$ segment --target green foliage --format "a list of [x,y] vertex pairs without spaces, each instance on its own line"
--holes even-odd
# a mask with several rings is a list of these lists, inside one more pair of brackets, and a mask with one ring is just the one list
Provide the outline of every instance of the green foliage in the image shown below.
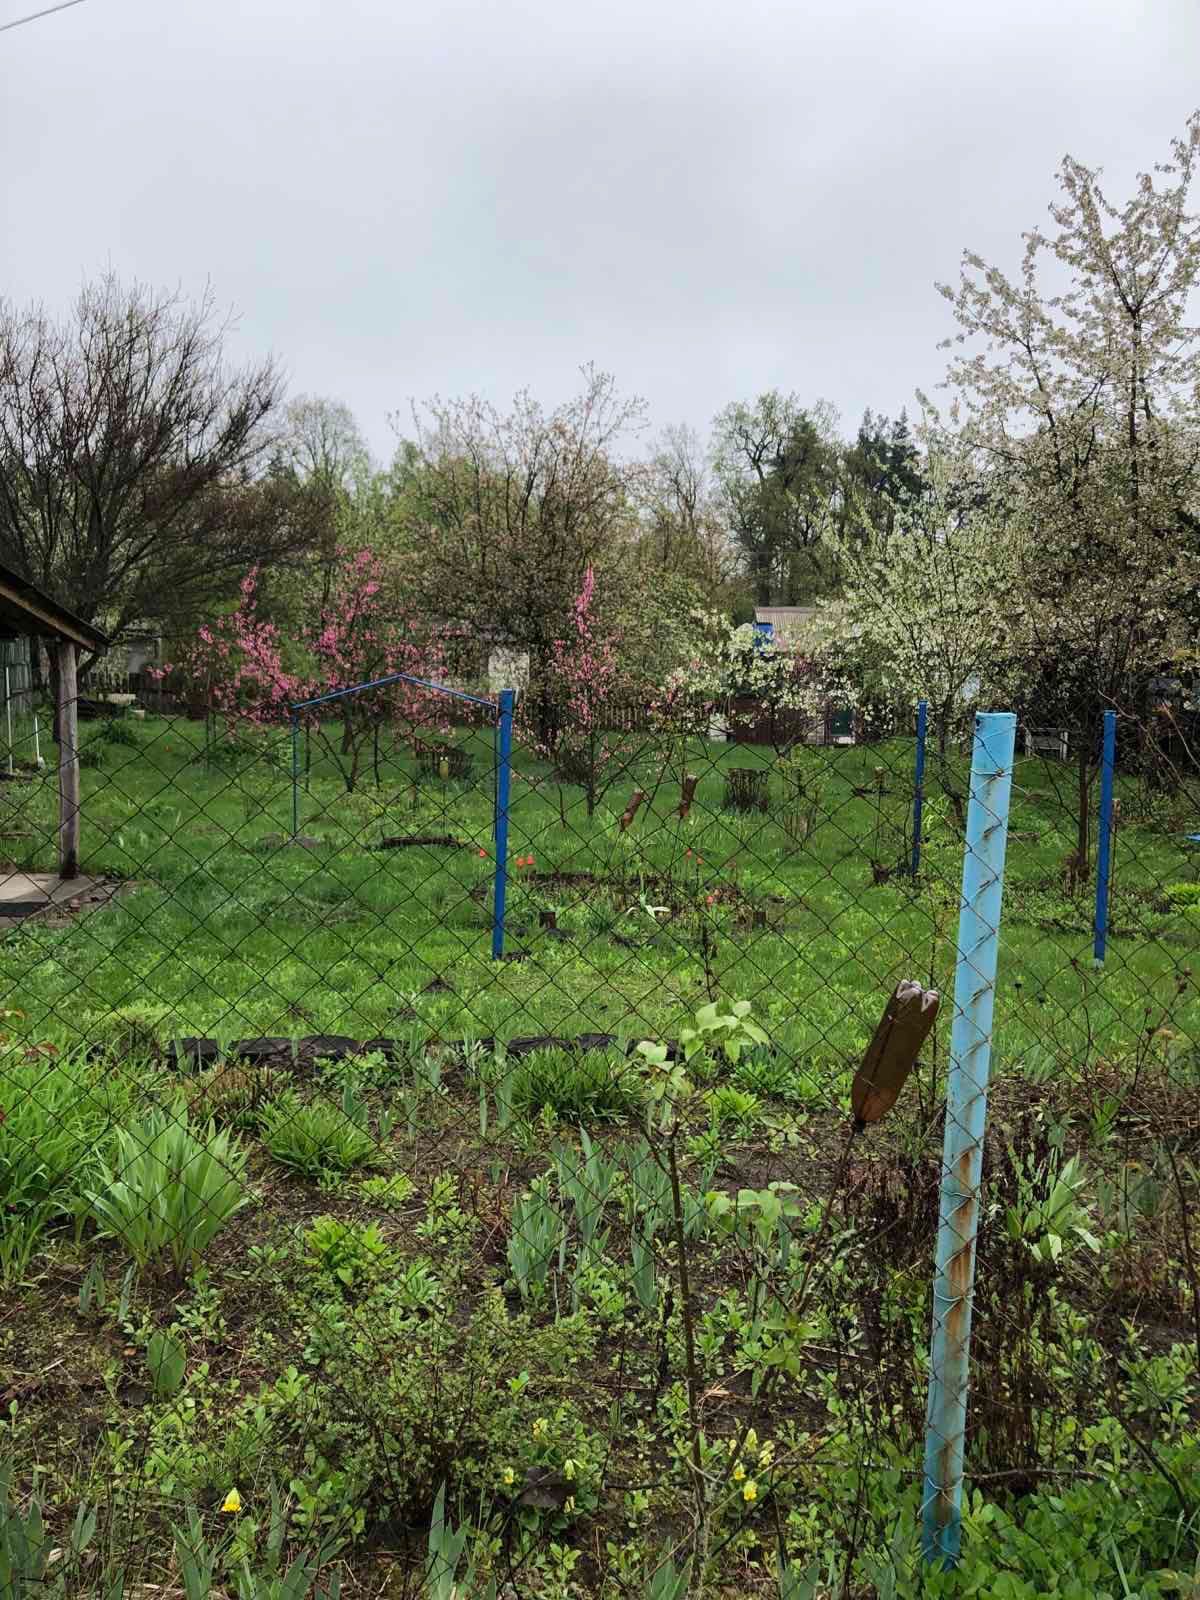
[[186,1372],[186,1349],[182,1340],[172,1329],[156,1329],[150,1336],[146,1350],[147,1365],[155,1395],[161,1399],[168,1399],[174,1396],[182,1386]]
[[[80,1593],[82,1559],[96,1532],[96,1511],[80,1504],[66,1546],[47,1574],[51,1554],[40,1497],[34,1493],[27,1512],[22,1513],[13,1500],[11,1490],[11,1461],[0,1462],[0,1595],[5,1600],[62,1600]],[[103,1592],[106,1597],[120,1595],[119,1585]]]
[[523,1301],[539,1301],[545,1291],[550,1263],[565,1247],[565,1227],[561,1214],[548,1197],[548,1180],[544,1178],[535,1182],[528,1193],[518,1198],[513,1208],[507,1254],[509,1265]]
[[44,1217],[73,1210],[79,1195],[92,1180],[111,1141],[113,1125],[126,1113],[130,1097],[123,1083],[112,1081],[110,1075],[77,1055],[61,1056],[34,1051],[25,1054],[11,1048],[0,1061],[0,1107],[4,1112],[0,1127],[0,1201],[11,1214],[38,1210]]
[[414,1193],[414,1184],[408,1176],[400,1171],[386,1175],[374,1176],[361,1181],[358,1186],[360,1195],[376,1204],[391,1209],[404,1205]]
[[95,1188],[86,1197],[102,1236],[118,1237],[140,1269],[168,1254],[178,1272],[195,1265],[214,1236],[250,1200],[243,1180],[247,1157],[226,1132],[217,1132],[212,1124],[195,1130],[182,1113],[156,1111],[117,1129],[114,1164],[102,1166]]
[[632,1067],[601,1052],[575,1052],[558,1049],[535,1050],[510,1069],[512,1078],[509,1102],[513,1110],[530,1116],[547,1108],[564,1120],[619,1120],[635,1112],[641,1099],[638,1076]]
[[394,1262],[394,1254],[375,1222],[365,1225],[345,1222],[326,1214],[315,1219],[303,1236],[304,1264],[311,1271],[332,1279],[343,1288],[353,1290],[380,1277]]
[[353,1081],[347,1081],[341,1106],[321,1095],[304,1101],[293,1089],[285,1090],[265,1107],[259,1119],[263,1142],[277,1162],[313,1179],[328,1173],[346,1173],[357,1167],[379,1164],[382,1157],[380,1142],[386,1131],[381,1129],[379,1139],[371,1132],[366,1104],[359,1098]]

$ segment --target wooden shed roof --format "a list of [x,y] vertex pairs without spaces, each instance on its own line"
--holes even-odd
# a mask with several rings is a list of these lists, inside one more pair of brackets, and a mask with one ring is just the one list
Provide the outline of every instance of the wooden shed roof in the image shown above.
[[0,563],[0,640],[27,637],[51,637],[72,642],[88,650],[103,650],[110,644],[107,636],[98,629],[75,616],[34,584]]

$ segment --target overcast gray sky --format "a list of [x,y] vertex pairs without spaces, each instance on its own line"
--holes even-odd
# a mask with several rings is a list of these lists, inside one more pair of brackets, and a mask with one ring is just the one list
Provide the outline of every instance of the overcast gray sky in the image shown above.
[[[1062,154],[1103,166],[1114,197],[1125,199],[1133,173],[1162,159],[1200,97],[1200,9],[1194,0],[943,0],[586,0],[92,0],[0,36],[0,294],[64,307],[85,277],[104,269],[197,293],[206,281],[237,314],[236,354],[275,350],[294,389],[344,398],[381,456],[395,444],[387,418],[415,398],[480,391],[501,402],[525,385],[550,405],[574,389],[578,365],[591,359],[649,402],[653,427],[686,420],[704,431],[720,406],[775,385],[834,402],[848,434],[867,405],[893,414],[941,377],[952,318],[933,281],[954,278],[964,245],[1015,268],[1023,229],[1045,220]],[[0,0],[0,22],[36,8],[37,0]]]

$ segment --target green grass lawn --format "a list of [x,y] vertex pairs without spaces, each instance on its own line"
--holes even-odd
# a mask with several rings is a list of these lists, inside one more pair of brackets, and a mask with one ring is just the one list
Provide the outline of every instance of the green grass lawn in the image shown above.
[[[100,741],[95,724],[84,731],[101,755],[84,773],[83,854],[86,870],[131,881],[115,902],[57,926],[29,922],[0,944],[0,982],[23,1036],[64,1043],[109,1031],[115,1013],[127,1013],[165,1039],[173,1035],[512,1036],[600,1031],[669,1036],[706,997],[748,998],[775,1041],[829,1089],[859,1055],[895,979],[910,975],[950,992],[962,844],[932,783],[922,881],[873,882],[872,864],[906,859],[912,743],[803,752],[814,825],[806,840],[787,830],[784,779],[773,773],[769,813],[740,816],[722,809],[726,768],[768,764],[762,748],[695,743],[687,760],[701,779],[688,822],[678,822],[679,784],[662,781],[652,752],[634,764],[589,819],[580,790],[557,786],[545,766],[518,756],[511,813],[507,948],[524,958],[499,965],[491,959],[493,745],[490,732],[458,736],[476,758],[469,782],[447,784],[389,748],[379,770],[349,795],[328,758],[313,761],[301,794],[301,829],[318,847],[290,847],[292,799],[286,734],[273,742],[273,760],[209,765],[198,723],[124,721],[131,744]],[[1080,1069],[1090,1053],[1124,1049],[1142,1026],[1144,1006],[1171,1003],[1178,1032],[1200,1036],[1195,995],[1172,999],[1173,978],[1200,947],[1200,916],[1163,898],[1163,887],[1193,876],[1178,836],[1136,823],[1133,783],[1120,783],[1126,820],[1118,838],[1110,956],[1102,973],[1091,970],[1091,886],[1070,898],[1062,888],[1063,860],[1073,844],[1069,773],[1049,761],[1020,761],[1011,822],[997,1013],[996,1059],[1001,1068],[1054,1057]],[[14,865],[53,865],[51,784],[9,786],[3,797],[21,808],[8,843]],[[451,834],[466,847],[374,848],[385,836]],[[615,822],[636,785],[650,796],[627,834]],[[556,913],[555,934],[540,926],[545,911]]]

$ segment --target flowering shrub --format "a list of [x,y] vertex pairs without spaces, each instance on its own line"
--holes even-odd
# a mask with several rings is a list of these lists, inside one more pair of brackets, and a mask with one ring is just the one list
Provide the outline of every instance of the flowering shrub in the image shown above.
[[209,710],[223,717],[231,737],[242,727],[284,722],[293,706],[400,673],[423,682],[401,682],[333,702],[328,713],[341,719],[341,737],[336,746],[325,734],[319,710],[307,714],[308,725],[333,756],[350,791],[356,786],[368,738],[387,722],[398,724],[409,734],[423,728],[446,730],[444,698],[423,684],[444,676],[445,639],[427,631],[385,591],[386,573],[382,559],[371,550],[340,551],[325,602],[304,614],[286,645],[278,624],[261,614],[259,569],[252,569],[241,582],[238,602],[231,613],[203,626],[177,665]]

